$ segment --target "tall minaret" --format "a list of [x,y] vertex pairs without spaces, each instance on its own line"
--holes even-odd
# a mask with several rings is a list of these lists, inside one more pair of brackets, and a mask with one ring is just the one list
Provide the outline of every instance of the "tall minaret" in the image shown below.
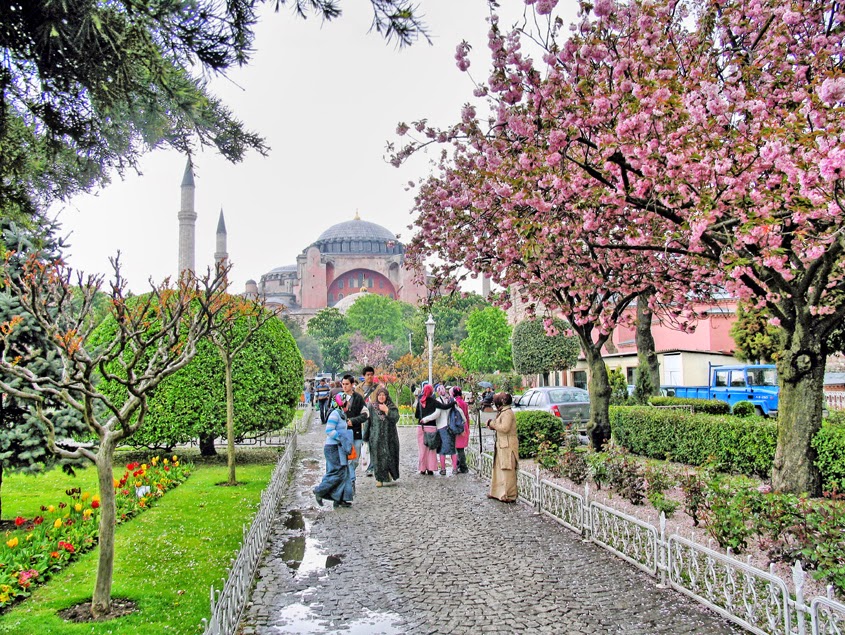
[[179,226],[179,258],[178,269],[180,276],[186,269],[195,272],[195,224],[197,217],[195,210],[195,188],[192,162],[189,156],[181,184],[181,207],[178,214]]
[[225,264],[228,260],[227,245],[227,234],[224,219],[223,209],[221,207],[216,234],[216,250],[214,256],[215,263],[221,263]]

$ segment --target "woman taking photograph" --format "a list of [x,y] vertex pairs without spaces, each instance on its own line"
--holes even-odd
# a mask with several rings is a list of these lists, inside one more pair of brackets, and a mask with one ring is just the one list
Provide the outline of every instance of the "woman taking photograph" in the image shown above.
[[378,387],[371,399],[369,407],[370,415],[367,437],[371,457],[371,461],[374,465],[374,474],[377,488],[384,484],[399,479],[399,439],[396,425],[400,417],[398,409],[389,396],[388,390],[384,387]]
[[352,451],[353,445],[352,429],[348,426],[346,414],[351,398],[344,393],[339,393],[331,400],[335,406],[328,415],[325,432],[324,454],[326,462],[326,473],[321,482],[313,491],[318,505],[322,506],[323,500],[329,499],[333,501],[335,507],[348,507],[352,506],[353,492],[351,476],[348,466],[348,454]]
[[512,409],[512,396],[504,391],[494,395],[493,403],[498,413],[496,419],[487,423],[487,427],[496,431],[496,440],[493,461],[492,478],[488,498],[492,498],[509,503],[516,502],[518,495],[517,485],[518,455],[518,441],[515,415]]

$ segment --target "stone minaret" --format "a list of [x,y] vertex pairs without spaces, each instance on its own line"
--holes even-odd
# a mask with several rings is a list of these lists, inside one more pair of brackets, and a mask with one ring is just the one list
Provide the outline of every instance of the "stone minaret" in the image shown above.
[[186,269],[195,273],[195,224],[197,217],[195,210],[195,190],[192,160],[188,158],[181,185],[181,207],[178,214],[179,226],[179,259],[178,268],[180,276]]
[[228,260],[227,245],[227,234],[224,219],[223,209],[221,207],[216,234],[216,250],[214,256],[215,263],[221,263],[225,264]]
[[491,290],[491,280],[489,276],[482,274],[482,290],[481,294],[484,299],[487,300],[490,294]]

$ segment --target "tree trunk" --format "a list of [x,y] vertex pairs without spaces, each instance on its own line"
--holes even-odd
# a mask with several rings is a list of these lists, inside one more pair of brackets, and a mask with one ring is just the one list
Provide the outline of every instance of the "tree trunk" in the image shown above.
[[651,329],[653,314],[647,303],[648,296],[640,296],[637,301],[636,340],[636,345],[638,353],[638,364],[641,372],[648,372],[651,378],[652,395],[660,395],[660,378],[659,365],[655,347],[655,343]]
[[794,333],[788,334],[788,343],[778,364],[779,386],[778,439],[772,474],[772,484],[774,491],[821,496],[821,480],[819,472],[815,465],[816,453],[810,444],[821,426],[823,403],[823,384],[826,353],[823,339],[814,330],[798,325]]
[[112,583],[113,579],[116,512],[116,507],[113,468],[113,457],[116,444],[115,440],[108,436],[102,441],[96,462],[100,500],[100,514],[98,538],[99,544],[99,557],[92,603],[92,614],[95,619],[109,613],[110,609]]
[[232,361],[230,357],[224,360],[225,370],[226,405],[227,409],[227,452],[228,474],[228,484],[233,486],[237,484],[236,478],[235,459],[234,411],[233,398],[232,371]]
[[[2,492],[3,467],[1,462],[0,465],[0,493]],[[0,494],[0,520],[2,519],[2,497]]]
[[216,456],[217,453],[214,444],[215,435],[207,434],[200,434],[199,441],[199,445],[201,456]]
[[589,385],[590,405],[590,422],[588,426],[588,433],[591,445],[595,451],[599,452],[610,438],[611,432],[609,416],[611,389],[606,366],[601,355],[601,348],[590,342],[585,342],[582,337],[582,345],[590,372]]

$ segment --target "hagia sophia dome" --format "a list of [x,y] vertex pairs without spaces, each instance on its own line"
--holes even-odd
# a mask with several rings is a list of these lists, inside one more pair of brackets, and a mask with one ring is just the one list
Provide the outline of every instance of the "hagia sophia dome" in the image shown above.
[[[416,305],[426,296],[425,288],[412,281],[413,273],[405,269],[405,247],[394,232],[378,224],[360,219],[356,212],[355,219],[335,224],[325,230],[297,256],[296,263],[277,267],[262,275],[259,282],[250,281],[247,285],[246,293],[262,296],[269,304],[284,305],[289,313],[302,316],[305,320],[322,308],[335,305],[349,296],[363,291],[387,296]],[[349,301],[340,304],[345,308]]]

